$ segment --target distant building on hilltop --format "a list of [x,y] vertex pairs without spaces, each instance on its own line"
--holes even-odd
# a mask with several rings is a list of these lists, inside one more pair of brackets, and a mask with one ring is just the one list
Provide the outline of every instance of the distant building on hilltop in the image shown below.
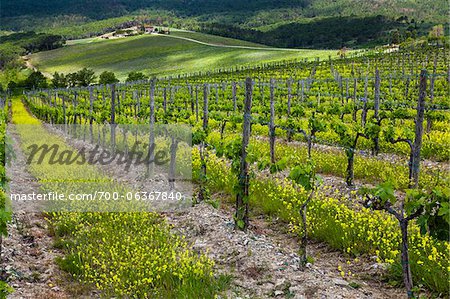
[[147,33],[153,33],[158,31],[157,28],[156,28],[153,26],[144,25],[144,32]]
[[157,27],[149,25],[143,25],[140,30],[147,34],[157,33],[162,34],[170,34],[170,30],[169,27]]

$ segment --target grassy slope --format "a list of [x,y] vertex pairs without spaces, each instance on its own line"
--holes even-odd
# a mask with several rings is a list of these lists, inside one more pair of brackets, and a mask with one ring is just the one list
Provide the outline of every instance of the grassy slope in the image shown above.
[[197,32],[183,30],[175,29],[171,29],[171,35],[181,37],[193,39],[203,42],[218,45],[240,46],[261,47],[268,47],[268,46],[247,41],[213,35]]
[[[229,38],[213,35],[185,30],[171,28],[171,36],[181,37],[185,38],[194,39],[201,42],[213,44],[218,45],[241,46],[260,47],[268,47],[268,46],[251,42]],[[88,38],[71,40],[68,40],[65,44],[70,45],[87,44],[95,42],[100,42],[105,41],[104,39],[97,37]]]
[[[113,40],[97,40],[77,41],[76,44],[59,49],[33,54],[31,58],[31,63],[43,72],[52,73],[56,71],[65,73],[72,72],[84,67],[91,67],[98,73],[107,70],[115,72],[120,79],[125,79],[127,72],[139,70],[150,75],[165,75],[208,70],[227,67],[288,59],[309,58],[321,57],[326,58],[330,55],[335,55],[337,51],[299,50],[260,50],[228,48],[209,46],[166,36],[147,35]],[[197,33],[183,32],[175,32],[174,35],[196,39],[205,42],[224,45],[260,46],[255,44]]]

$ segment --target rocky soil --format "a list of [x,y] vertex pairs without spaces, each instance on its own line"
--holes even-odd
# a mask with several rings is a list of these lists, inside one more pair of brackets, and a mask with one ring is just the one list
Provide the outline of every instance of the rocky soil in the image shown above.
[[[391,287],[379,280],[384,272],[381,265],[369,260],[356,260],[348,258],[338,252],[332,250],[326,245],[322,243],[309,243],[308,248],[308,255],[314,260],[303,270],[299,269],[298,241],[295,236],[285,231],[286,226],[275,220],[271,221],[260,217],[252,220],[250,229],[246,232],[235,231],[232,216],[232,211],[226,208],[217,209],[208,204],[202,203],[184,212],[167,214],[168,221],[174,226],[174,230],[184,235],[191,244],[193,249],[199,252],[206,252],[215,262],[219,273],[230,274],[234,277],[232,287],[225,296],[229,298],[363,298],[400,298],[404,295],[402,290]],[[344,277],[340,274],[339,265],[345,273]]]

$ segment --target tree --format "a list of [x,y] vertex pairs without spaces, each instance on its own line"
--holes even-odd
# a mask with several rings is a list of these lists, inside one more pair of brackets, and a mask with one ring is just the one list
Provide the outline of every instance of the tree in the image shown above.
[[76,81],[78,86],[88,86],[92,84],[95,80],[96,78],[95,73],[92,69],[84,68],[76,73]]
[[7,67],[16,67],[20,65],[20,59],[19,61],[20,56],[24,54],[24,49],[14,45],[7,43],[0,45],[0,70],[2,70],[6,68]]
[[7,86],[7,90],[12,91],[14,91],[17,87],[18,89],[18,86],[16,82],[14,81],[10,81]]
[[136,72],[134,71],[129,73],[127,78],[126,81],[127,82],[131,82],[143,80],[147,80],[149,78],[141,72]]
[[78,81],[78,76],[76,72],[72,73],[70,73],[66,75],[67,86],[70,87],[75,87],[77,85]]
[[53,75],[53,77],[51,80],[52,86],[55,88],[63,88],[67,87],[68,83],[67,77],[62,73],[55,72]]
[[444,32],[444,28],[442,24],[434,26],[433,26],[428,36],[429,41],[433,41],[436,42],[439,46],[439,41],[443,40],[445,31]]
[[109,71],[105,71],[101,73],[99,79],[99,84],[105,85],[109,84],[113,84],[119,82],[119,81],[116,77],[114,73]]
[[49,86],[45,77],[41,72],[37,71],[36,71],[32,73],[23,81],[23,87],[31,89],[32,88],[46,88]]
[[341,48],[337,53],[337,55],[341,58],[345,58],[347,54],[348,50],[345,46]]

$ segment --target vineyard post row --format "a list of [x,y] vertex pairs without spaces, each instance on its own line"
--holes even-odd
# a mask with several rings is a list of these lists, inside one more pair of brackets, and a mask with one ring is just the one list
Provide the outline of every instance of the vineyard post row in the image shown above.
[[[416,109],[417,111],[415,130],[415,137],[413,141],[401,138],[393,141],[396,142],[407,142],[411,148],[409,165],[410,169],[409,177],[411,186],[418,186],[420,162],[420,151],[422,143],[424,113],[425,105],[427,73],[424,69],[420,74],[419,99],[418,104]],[[248,77],[245,83],[245,95],[243,136],[242,153],[241,157],[245,156],[245,147],[247,146],[249,137],[245,135],[247,131],[250,132],[251,118],[248,117],[250,110],[246,111],[248,101],[251,105],[251,99],[253,96],[253,87],[256,83]],[[275,80],[270,80],[270,121],[268,124],[269,129],[270,151],[271,162],[274,163],[275,159],[275,123],[274,100]],[[115,129],[116,123],[116,110],[120,105],[120,92],[116,92],[116,85],[110,86],[111,96],[111,109],[110,114],[111,136],[111,145],[114,151],[116,135]],[[352,145],[345,149],[348,157],[347,176],[347,183],[351,186],[353,179],[353,168],[354,154],[358,137],[362,137],[369,138],[362,133],[358,133]],[[380,99],[380,87],[381,78],[377,69],[375,75],[374,98],[374,112],[376,121],[380,124],[382,119],[379,117]],[[241,166],[239,177],[239,181],[242,188],[242,193],[238,193],[237,204],[237,210],[242,210],[241,206],[245,204],[246,192],[244,187],[248,184],[248,178],[245,180],[245,166],[241,160]],[[204,83],[203,88],[203,129],[206,133],[208,129],[208,104],[209,88],[210,84]],[[150,97],[150,123],[154,122],[155,117],[154,104],[154,98],[156,79],[151,79],[149,93]],[[291,113],[290,108],[292,97],[291,81],[287,81],[287,119]],[[237,111],[237,103],[236,82],[232,82],[232,90],[233,110]],[[310,150],[314,135],[313,131],[309,137],[304,130],[300,130],[300,133],[304,134],[308,143],[308,155],[310,155]],[[244,222],[240,222],[239,227],[246,227],[245,213],[237,212],[235,218]],[[92,87],[89,87],[89,111],[92,112],[94,103]],[[198,110],[199,106],[198,95],[198,86],[195,86],[196,96],[195,111],[197,122],[199,115]],[[365,98],[362,114],[362,122],[364,125],[367,112],[367,98]],[[167,113],[167,101],[166,86],[163,89],[163,108]],[[47,102],[51,106],[56,106],[56,96],[54,103],[49,92]],[[75,90],[72,104],[76,111],[77,103],[77,93]],[[288,132],[288,141],[292,133],[298,133],[289,128],[281,127]],[[375,137],[375,150],[378,151],[378,137]],[[62,96],[62,107],[65,112],[65,103],[64,96]],[[124,101],[126,97],[125,90],[123,90],[122,99]],[[77,124],[77,114],[75,113],[73,122]],[[64,124],[67,125],[67,119],[64,111]],[[92,113],[88,122],[92,124],[93,120]],[[203,155],[204,144],[201,145],[202,161]],[[363,93],[367,95],[367,82]],[[170,103],[174,103],[172,92]],[[190,86],[188,90],[193,90]],[[81,124],[81,115],[79,121]],[[249,127],[246,127],[248,121]],[[176,145],[173,150],[176,151]]]
[[[378,71],[376,71],[375,80],[375,87],[374,106],[375,116],[380,126],[381,118],[377,117],[380,106],[380,84],[381,80]],[[111,89],[111,110],[110,115],[112,124],[115,123],[116,103],[117,101],[117,107],[120,108],[120,98],[119,96],[120,92],[116,93],[116,89],[115,85],[110,87]],[[57,106],[58,91],[53,91],[55,94],[54,102],[52,99],[52,92],[48,90],[45,98],[37,103],[35,95],[31,94],[31,98],[34,103],[32,104],[48,105],[52,108]],[[365,83],[364,94],[365,97],[361,101],[365,104],[362,108],[362,123],[364,127],[367,110],[367,104],[368,100],[367,95],[367,83]],[[233,111],[237,112],[236,89],[237,84],[233,81],[231,85],[232,87]],[[199,119],[198,87],[199,86],[195,86],[196,93],[195,98],[195,112],[197,123]],[[122,88],[122,101],[125,101],[127,88],[129,86],[139,88],[143,84],[134,85],[130,85],[118,85],[119,88]],[[82,93],[83,89],[75,89],[73,92],[72,105],[76,111],[78,102],[77,99],[77,90]],[[64,116],[64,124],[67,125],[65,96],[62,92],[61,96],[62,100],[62,108]],[[93,111],[93,107],[94,100],[92,97],[93,94],[92,87],[89,87],[89,94],[90,102],[89,111]],[[275,88],[280,89],[279,84],[276,88],[274,85],[275,80],[271,80],[270,84],[271,102],[274,96],[273,92]],[[164,92],[167,88],[163,88],[163,99],[164,97],[163,105],[165,112],[167,112],[166,93]],[[208,96],[210,84],[205,83],[203,92],[205,97]],[[101,90],[103,101],[105,103],[104,87],[100,86],[97,90],[97,100],[99,96],[99,90]],[[287,92],[288,104],[292,97],[292,90],[288,87]],[[137,108],[140,109],[140,100],[139,100],[133,104],[134,106],[135,113],[134,117],[136,118],[136,104],[139,104]],[[77,123],[77,112],[75,111],[73,118],[73,123]],[[407,142],[409,141],[399,139],[392,143],[401,142]],[[321,93],[319,93],[317,98],[318,106],[320,103],[320,97]],[[188,86],[190,94],[193,88],[190,83]],[[356,108],[355,107],[353,114],[354,122],[356,115]],[[191,95],[191,111],[193,106],[192,95]],[[273,132],[274,126],[269,126],[271,132]],[[302,89],[302,93],[300,98],[304,98],[303,87]],[[177,86],[175,90],[182,88],[184,86]],[[431,89],[429,94],[434,94],[433,89]],[[354,96],[352,101],[356,102],[356,97]],[[91,123],[93,118],[91,113],[90,121]],[[287,130],[288,134],[292,133],[288,128]],[[431,77],[430,81],[433,81],[434,76]],[[378,151],[378,145],[376,145],[376,151]],[[133,90],[133,101],[135,93]],[[187,103],[185,100],[185,107],[187,107]],[[208,102],[204,101],[203,106]],[[410,144],[412,154],[413,149]],[[340,96],[341,100],[343,98],[341,94]],[[81,124],[81,115],[79,121]],[[261,100],[265,100],[263,96]],[[154,118],[154,110],[152,114]],[[289,118],[289,114],[287,114],[287,118]],[[270,140],[274,140],[272,136]],[[356,93],[356,88],[353,92]],[[171,93],[171,98],[174,96]],[[153,88],[153,95],[155,91]],[[432,106],[431,109],[435,109]],[[366,78],[365,82],[367,82]],[[205,111],[203,111],[204,115]]]

